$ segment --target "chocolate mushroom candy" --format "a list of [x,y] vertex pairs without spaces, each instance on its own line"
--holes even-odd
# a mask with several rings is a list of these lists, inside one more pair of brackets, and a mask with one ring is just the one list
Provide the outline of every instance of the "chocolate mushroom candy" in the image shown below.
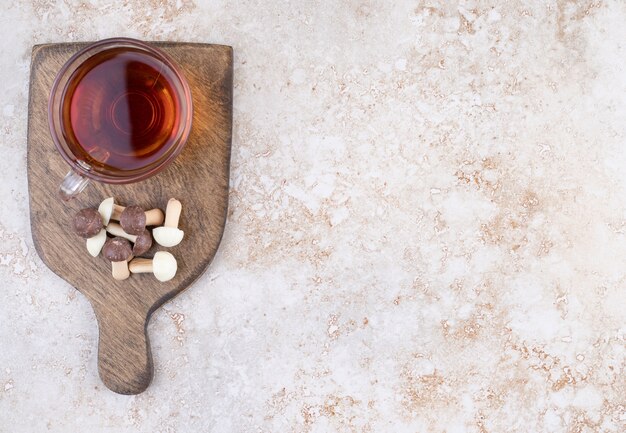
[[153,209],[145,212],[140,206],[127,206],[121,214],[119,219],[121,227],[128,233],[134,235],[141,235],[147,226],[154,226],[162,224],[164,219],[163,212],[159,209]]
[[162,282],[169,281],[176,275],[177,269],[177,262],[174,256],[168,252],[160,251],[155,254],[153,259],[137,258],[133,259],[129,264],[129,268],[132,273],[153,273],[156,279]]
[[153,229],[153,235],[156,242],[162,246],[167,247],[172,247],[178,245],[182,240],[184,236],[184,232],[177,227],[182,209],[182,205],[180,201],[172,198],[168,202],[166,210],[166,216],[164,226]]
[[87,208],[81,210],[76,213],[73,222],[73,226],[76,233],[83,238],[90,238],[99,234],[103,226],[101,217],[98,211],[92,208]]
[[112,262],[112,274],[114,279],[119,280],[126,280],[129,276],[128,261],[132,256],[132,250],[129,241],[120,237],[117,237],[107,240],[103,248],[103,253],[106,258]]
[[138,256],[145,253],[151,248],[152,244],[152,237],[148,229],[144,229],[142,234],[138,236],[127,233],[119,224],[115,223],[109,223],[105,230],[114,236],[118,236],[126,239],[130,241],[134,244],[132,252],[134,256]]

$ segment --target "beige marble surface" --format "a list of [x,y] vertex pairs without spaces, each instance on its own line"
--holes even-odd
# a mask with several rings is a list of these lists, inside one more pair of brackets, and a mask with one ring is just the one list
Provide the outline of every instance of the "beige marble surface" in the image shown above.
[[[3,1],[0,17],[1,64],[0,157],[0,275],[3,293],[0,308],[0,432],[569,432],[622,432],[626,430],[626,3],[619,1],[496,2],[374,1],[318,2],[191,1]],[[91,40],[122,35],[145,39],[226,43],[235,49],[235,114],[229,219],[221,249],[209,270],[192,288],[156,313],[149,327],[156,367],[155,381],[144,395],[129,397],[112,394],[98,381],[96,361],[97,327],[86,299],[46,269],[34,251],[28,223],[25,145],[30,48],[35,43]]]

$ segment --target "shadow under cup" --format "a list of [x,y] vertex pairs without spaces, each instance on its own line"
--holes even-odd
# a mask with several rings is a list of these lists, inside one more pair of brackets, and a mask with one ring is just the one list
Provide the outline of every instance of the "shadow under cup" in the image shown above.
[[143,42],[126,38],[117,38],[100,41],[88,46],[69,59],[59,72],[52,87],[48,110],[50,131],[58,151],[71,168],[60,188],[61,198],[68,199],[79,193],[91,179],[102,183],[121,184],[136,182],[156,174],[167,166],[182,150],[190,133],[192,117],[192,101],[189,86],[181,71],[165,53]]

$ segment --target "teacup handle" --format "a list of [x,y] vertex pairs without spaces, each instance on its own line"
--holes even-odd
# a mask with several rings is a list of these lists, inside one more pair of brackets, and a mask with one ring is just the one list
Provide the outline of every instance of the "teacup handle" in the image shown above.
[[70,170],[66,175],[59,188],[59,195],[61,199],[65,201],[69,201],[77,195],[86,187],[89,182],[89,179],[79,174],[72,170]]

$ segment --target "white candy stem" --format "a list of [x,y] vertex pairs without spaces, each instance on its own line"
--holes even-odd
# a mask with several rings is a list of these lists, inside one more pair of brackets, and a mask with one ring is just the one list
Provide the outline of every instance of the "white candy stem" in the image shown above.
[[177,200],[172,198],[168,202],[166,209],[166,215],[164,225],[166,227],[170,227],[177,228],[178,226],[180,215],[182,210],[182,206],[181,202]]
[[117,220],[119,221],[121,214],[124,211],[125,207],[115,204],[113,205],[113,209],[111,217],[112,220]]
[[158,226],[164,223],[164,216],[163,212],[159,209],[153,209],[145,212],[146,220],[146,226]]
[[137,258],[131,261],[129,265],[130,272],[135,273],[153,273],[153,259]]
[[120,262],[112,262],[112,274],[114,279],[119,280],[124,280],[128,278],[130,274],[127,261],[122,261]]
[[137,236],[126,233],[121,226],[117,223],[109,223],[106,228],[106,231],[113,235],[113,236],[117,236],[122,237],[134,243],[136,242]]

